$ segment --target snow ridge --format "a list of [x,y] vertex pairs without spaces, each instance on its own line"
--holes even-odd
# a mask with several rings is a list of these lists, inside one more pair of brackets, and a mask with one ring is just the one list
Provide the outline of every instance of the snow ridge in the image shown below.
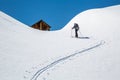
[[62,58],[55,61],[50,64],[49,64],[46,66],[37,71],[30,80],[37,80],[38,77],[44,72],[54,66],[61,62],[66,60],[70,58],[76,56],[74,55],[81,54],[82,53],[90,50],[98,47],[104,44],[105,42],[106,41],[101,41],[99,42],[94,44],[94,45],[79,51],[75,53]]

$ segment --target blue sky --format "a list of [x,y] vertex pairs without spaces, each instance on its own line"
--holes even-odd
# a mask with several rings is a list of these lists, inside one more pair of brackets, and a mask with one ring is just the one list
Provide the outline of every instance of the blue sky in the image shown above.
[[75,16],[81,12],[87,10],[87,9],[100,8],[109,6],[116,5],[120,4],[120,0],[0,0],[0,10],[11,16],[25,24],[29,26],[30,26],[38,21],[42,19],[43,20],[49,24],[52,28],[50,29],[54,30],[57,30],[62,28]]

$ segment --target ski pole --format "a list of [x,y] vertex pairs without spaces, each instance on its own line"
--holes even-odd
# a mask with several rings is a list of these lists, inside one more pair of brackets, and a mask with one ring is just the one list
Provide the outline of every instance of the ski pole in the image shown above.
[[83,36],[80,30],[79,31],[80,34],[83,38]]

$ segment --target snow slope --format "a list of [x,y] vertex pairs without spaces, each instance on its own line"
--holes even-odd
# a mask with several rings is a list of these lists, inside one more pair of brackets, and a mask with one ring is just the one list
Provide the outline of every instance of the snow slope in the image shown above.
[[63,37],[64,33],[59,32],[61,31],[46,32],[33,29],[23,24],[18,21],[7,15],[2,12],[0,12],[0,37],[0,63],[0,76],[2,80],[21,80],[26,79],[30,80],[36,72],[38,70],[41,68],[42,68],[56,60],[57,60],[71,54],[75,51],[93,44],[98,42],[100,41],[94,40],[82,40],[72,39],[69,37]]
[[[112,80],[114,79],[119,80],[120,68],[119,70],[120,65],[119,52],[120,52],[119,48],[120,46],[119,42],[120,38],[119,34],[120,27],[119,29],[120,23],[119,24],[120,18],[120,10],[119,12],[120,7],[119,4],[118,6],[114,6],[106,8],[100,9],[89,10],[79,14],[72,19],[63,29],[56,31],[51,31],[49,32],[45,31],[41,31],[33,29],[22,23],[16,20],[2,12],[0,12],[0,76],[1,80]],[[78,23],[81,31],[84,36],[90,36],[90,39],[79,39],[71,38],[71,27],[73,26],[74,22]],[[102,42],[105,41],[105,44]],[[78,34],[81,36],[83,35]]]
[[[119,73],[120,75],[120,5],[116,6],[114,6],[101,9],[97,9],[89,10],[79,14],[76,16],[62,29],[66,34],[70,34],[70,32],[71,28],[74,23],[74,22],[78,23],[81,29],[82,34],[93,37],[96,39],[101,39],[105,41],[105,42],[104,46],[100,47],[84,53],[84,55],[81,55],[74,57],[72,61],[69,61],[65,64],[60,67],[54,71],[51,71],[51,74],[45,79],[52,80],[119,80],[120,78]],[[55,75],[57,76],[54,76]]]

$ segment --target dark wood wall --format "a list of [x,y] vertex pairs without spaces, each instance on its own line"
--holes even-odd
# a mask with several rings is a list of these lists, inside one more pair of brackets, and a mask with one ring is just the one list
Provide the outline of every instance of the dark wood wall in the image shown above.
[[45,30],[50,31],[50,27],[51,28],[47,23],[42,20],[40,20],[40,21],[36,23],[33,25],[32,26],[33,28],[41,30],[44,30],[47,31]]

